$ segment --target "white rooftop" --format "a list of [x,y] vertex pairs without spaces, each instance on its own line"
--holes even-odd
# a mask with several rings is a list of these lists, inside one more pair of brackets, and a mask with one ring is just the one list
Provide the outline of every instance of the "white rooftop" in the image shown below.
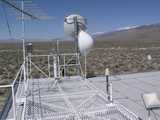
[[[144,120],[147,120],[147,114],[148,114],[143,103],[143,101],[141,95],[144,93],[150,93],[154,92],[158,94],[159,98],[160,96],[160,72],[159,71],[157,72],[136,73],[134,74],[121,75],[113,76],[110,78],[113,84],[113,98],[116,102],[117,101],[126,107],[133,112],[138,116]],[[98,77],[94,78],[88,79],[99,88],[103,89],[105,92],[105,78],[103,77]],[[151,113],[152,119],[153,120],[159,119],[160,117],[160,110],[155,110],[154,113]]]
[[[55,79],[51,78],[31,79],[29,82],[28,95],[25,97],[22,84],[19,85],[16,95],[17,96],[16,107],[17,120],[25,119],[58,120],[67,120],[65,119],[72,120],[74,119],[91,120],[138,120],[138,116],[139,117],[144,120],[148,119],[147,118],[147,112],[143,103],[141,96],[144,93],[156,92],[160,96],[160,88],[159,90],[160,82],[160,72],[149,72],[145,73],[139,73],[123,75],[119,75],[110,77],[113,85],[113,100],[114,100],[113,104],[107,100],[106,89],[106,83],[105,77],[101,77],[89,78],[88,80],[84,80],[80,77],[76,76],[77,77],[65,77],[60,81],[56,83]],[[156,120],[156,117],[160,119],[160,111],[156,110],[152,115],[152,120]],[[13,118],[12,109],[11,108],[7,118],[11,119]],[[21,104],[24,102],[26,104]]]

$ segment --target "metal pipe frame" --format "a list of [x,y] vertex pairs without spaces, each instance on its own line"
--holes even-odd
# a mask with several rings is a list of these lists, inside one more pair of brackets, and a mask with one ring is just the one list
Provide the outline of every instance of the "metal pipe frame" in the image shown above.
[[31,61],[31,64],[44,75],[48,78],[49,76],[43,71],[34,63]]
[[47,55],[48,59],[48,73],[49,79],[51,77],[50,68],[51,67],[50,64],[50,57],[48,56]]
[[[23,69],[23,67],[24,63],[23,63],[17,73],[15,78],[11,84],[7,85],[0,85],[0,88],[11,88],[12,96],[12,104],[13,112],[12,110],[13,114],[13,119],[16,120],[16,96],[14,87],[17,81],[18,81],[18,77],[21,82],[21,80],[22,74],[21,76]],[[18,84],[19,84],[19,83],[18,82]]]
[[[54,66],[50,64],[51,57],[55,57],[57,58],[57,62],[56,63],[58,64],[57,68],[58,66],[57,71],[58,69],[57,74],[60,77],[62,77],[62,71],[59,70],[62,68],[64,69],[64,73],[66,76],[66,68],[69,67],[73,67],[73,66],[77,67],[77,74],[81,73],[82,76],[84,76],[84,72],[83,71],[82,66],[79,59],[79,54],[77,53],[68,53],[66,54],[62,53],[64,54],[59,54],[59,56],[58,58],[57,54],[47,55],[34,55],[26,56],[26,59],[27,61],[30,60],[29,63],[33,65],[35,68],[48,78],[49,77],[51,77],[51,67],[52,67]],[[49,60],[47,60],[48,62],[48,75],[35,64],[33,63],[31,59],[35,57],[47,57],[45,58]],[[30,67],[30,70],[29,71],[30,73],[27,73],[30,78],[31,78],[31,66],[32,65],[28,66],[28,64],[26,69],[28,69],[28,67]],[[73,58],[76,60],[76,64],[69,64],[70,61],[74,59]],[[59,57],[62,57],[63,59],[63,63],[64,64],[60,63]],[[67,57],[71,58],[67,60]],[[54,63],[54,60],[53,61]],[[81,72],[78,72],[79,71]]]
[[14,90],[14,86],[11,87],[12,91],[12,102],[13,114],[14,120],[16,120],[16,102]]

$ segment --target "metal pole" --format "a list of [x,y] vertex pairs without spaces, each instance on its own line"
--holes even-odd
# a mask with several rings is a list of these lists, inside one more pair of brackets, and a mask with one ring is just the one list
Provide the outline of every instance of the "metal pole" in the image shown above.
[[60,57],[58,53],[58,55],[57,58],[58,56],[57,61],[57,68],[58,74],[58,78],[60,78]]
[[30,55],[29,59],[30,65],[30,78],[32,78],[32,64],[31,59],[32,57]]
[[[23,48],[23,58],[25,62],[25,43],[24,34],[25,30],[23,29],[25,29],[24,22],[24,15],[22,11],[22,17],[21,15],[22,19],[22,34]],[[21,5],[23,11],[24,9],[24,1],[22,0],[22,1]]]
[[74,19],[74,35],[75,43],[75,47],[76,53],[79,53],[78,44],[78,35],[79,31],[78,26],[78,22],[77,17],[72,18]]
[[109,96],[109,77],[110,76],[106,75],[106,91]]
[[109,69],[107,67],[105,71],[106,81],[106,92],[108,96],[107,100],[108,99],[110,102],[112,98],[111,99],[111,94],[112,90],[110,89],[112,89],[109,82]]
[[51,77],[50,72],[50,56],[48,54],[48,71],[49,77]]
[[60,57],[59,44],[59,40],[56,41],[57,51],[57,57],[56,55],[57,59],[57,72],[59,78],[60,76]]
[[[78,18],[76,17],[73,18],[74,22],[74,38],[75,44],[76,58],[76,64],[79,64],[79,55],[80,51],[79,53],[78,40],[79,27],[78,24]],[[77,71],[77,74],[79,74],[80,70],[80,65],[76,66],[77,70],[76,68]]]
[[54,72],[54,78],[57,78],[57,61],[56,56],[53,56],[53,60]]
[[26,79],[30,78],[29,77],[29,71],[28,67],[29,59],[29,54],[26,58]]
[[79,53],[77,53],[77,62],[78,68],[77,66],[78,70],[77,68],[77,74],[80,75],[81,74],[80,67],[80,62]]
[[113,101],[112,92],[112,81],[109,86],[110,90],[109,88],[109,100],[112,104]]
[[85,80],[87,77],[87,61],[86,57],[87,57],[85,52]]
[[59,54],[60,51],[59,50],[59,40],[56,40],[56,49],[58,56]]
[[151,120],[151,113],[149,109],[148,112],[148,120]]
[[12,90],[12,101],[13,113],[14,120],[16,120],[16,103],[14,91],[14,86],[13,84],[11,88]]
[[32,78],[32,58],[31,55],[29,61],[30,59],[30,78]]
[[[25,87],[25,91],[27,91],[26,78],[26,68],[25,64],[26,66],[25,59],[25,43],[24,34],[25,30],[24,19],[24,13],[22,12],[21,16],[22,14],[21,18],[22,16],[22,34],[23,48],[23,58],[24,62],[23,69],[24,74],[23,72],[24,76],[24,81]],[[21,4],[22,10],[23,12],[24,8],[24,0],[22,0]]]
[[65,56],[64,57],[64,78],[66,75],[66,67]]

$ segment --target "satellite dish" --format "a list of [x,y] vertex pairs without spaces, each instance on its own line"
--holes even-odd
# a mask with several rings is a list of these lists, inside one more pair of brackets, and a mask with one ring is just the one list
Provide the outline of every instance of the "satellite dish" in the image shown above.
[[91,36],[87,33],[85,32],[87,28],[86,26],[87,22],[86,24],[86,19],[84,17],[77,14],[73,14],[71,15],[70,15],[66,17],[65,16],[64,25],[64,32],[71,37],[73,37],[75,42],[75,44],[76,52],[80,52],[82,56],[83,55],[86,55],[89,51],[89,50],[93,45],[93,40]]
[[76,29],[75,24],[75,18],[76,18],[79,31],[80,30],[81,30],[85,31],[86,29],[86,19],[83,17],[77,14],[73,14],[71,15],[70,15],[66,17],[65,16],[64,25],[64,32],[68,35],[72,37],[74,37],[75,33],[75,27]]
[[91,36],[87,33],[81,30],[78,35],[78,46],[81,54],[84,55],[88,54],[88,53],[90,49],[93,45],[93,40]]

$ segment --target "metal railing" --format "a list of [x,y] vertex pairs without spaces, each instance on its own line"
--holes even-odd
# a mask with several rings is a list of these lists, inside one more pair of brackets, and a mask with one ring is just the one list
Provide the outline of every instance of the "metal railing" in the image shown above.
[[2,111],[1,110],[0,119],[6,119],[8,115],[11,111],[10,112],[11,107],[13,108],[12,111],[13,109],[12,114],[14,115],[10,117],[13,117],[14,120],[16,120],[16,94],[18,86],[20,81],[22,81],[22,75],[21,75],[23,70],[24,64],[25,63],[23,63],[17,73],[15,78],[11,84],[7,85],[0,85],[0,89],[2,88],[6,89],[4,88],[9,89],[7,88],[11,89],[6,100]]
[[[57,54],[45,55],[28,55],[18,71],[12,83],[8,85],[0,85],[0,89],[3,88],[10,89],[10,91],[4,105],[3,110],[2,110],[0,115],[0,119],[5,119],[9,118],[14,120],[18,120],[17,111],[19,100],[20,99],[24,97],[23,95],[26,95],[26,91],[28,87],[29,78],[30,79],[34,78],[33,77],[32,75],[33,69],[32,71],[33,67],[46,77],[46,78],[55,77],[53,73],[53,75],[50,73],[53,72],[54,73],[54,61],[53,57],[55,57],[56,56],[58,59],[58,61],[56,61],[56,65],[58,62],[58,71],[59,77],[65,77],[66,75],[67,67],[80,67],[78,68],[79,70],[81,75],[84,76],[81,64],[79,58],[79,54],[75,53],[70,53],[66,54],[59,54],[58,57]],[[46,67],[48,68],[48,73],[47,73],[40,68],[37,64],[32,61],[33,58],[37,58],[38,57],[46,57],[48,63]],[[27,102],[23,101],[23,109],[22,113],[20,117],[22,120],[24,119],[25,109],[26,103]],[[19,95],[17,95],[18,88],[21,83],[24,90],[24,92]],[[74,59],[76,61],[75,63],[71,63],[71,61]],[[63,76],[62,74],[62,70],[64,70]],[[52,71],[51,71],[51,67],[53,67]],[[61,61],[59,60],[61,57]]]
[[[65,78],[66,74],[67,68],[72,67],[79,69],[80,75],[83,76],[84,76],[84,74],[80,60],[79,55],[78,53],[68,53],[64,54],[60,54],[56,55],[58,54],[42,55],[31,55],[31,54],[27,56],[26,61],[26,66],[27,64],[26,70],[27,68],[27,74],[28,78],[33,78],[32,73],[34,72],[33,69],[34,67],[37,70],[43,75],[48,78],[52,77],[56,77],[55,73],[54,72],[55,69],[57,69],[57,71],[56,71],[59,77],[63,77],[64,76]],[[41,68],[38,65],[33,59],[36,59],[41,58],[43,57],[45,58],[47,63],[46,65],[47,71],[45,71]],[[57,65],[57,68],[55,68],[54,64],[55,61]],[[72,63],[73,59],[75,62],[76,63]],[[56,62],[54,58],[54,57],[56,57]],[[78,74],[77,72],[76,74]]]

